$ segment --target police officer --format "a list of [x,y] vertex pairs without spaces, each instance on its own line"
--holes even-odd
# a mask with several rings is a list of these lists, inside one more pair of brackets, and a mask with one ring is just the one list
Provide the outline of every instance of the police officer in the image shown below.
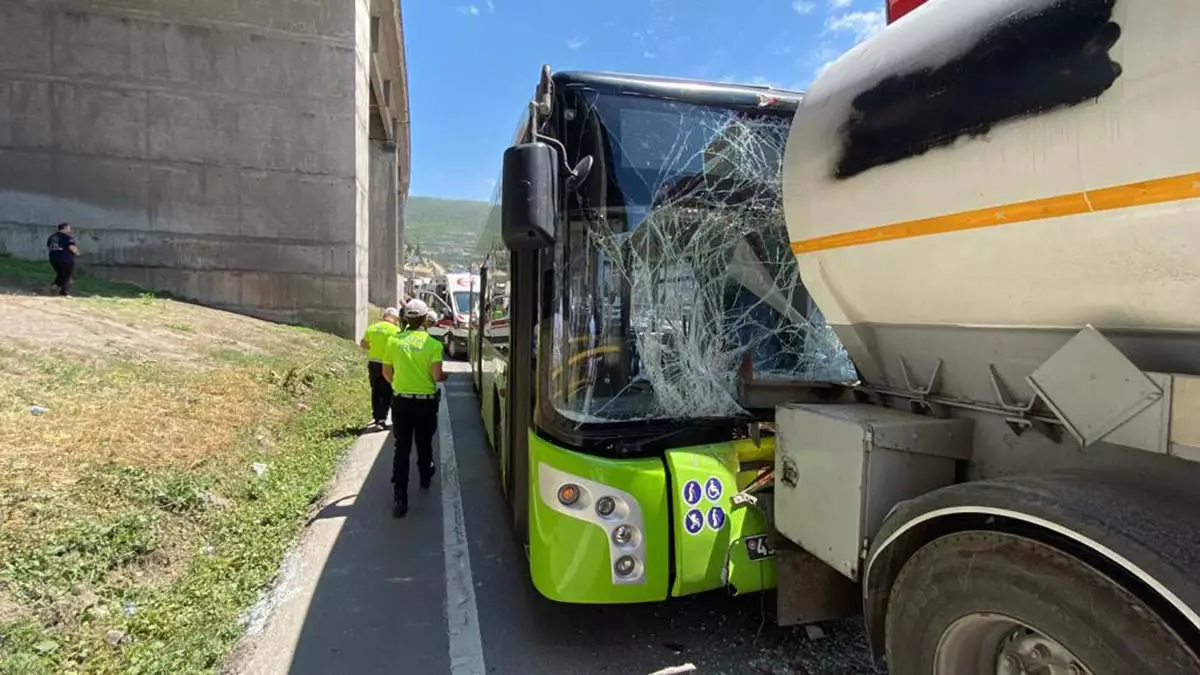
[[381,320],[371,325],[360,342],[360,346],[368,353],[368,370],[371,392],[372,421],[365,429],[365,433],[373,433],[389,428],[387,421],[392,395],[391,385],[383,376],[383,363],[389,339],[399,331],[399,311],[392,306],[382,312]]
[[440,396],[437,385],[446,379],[442,366],[442,344],[423,329],[429,309],[421,300],[410,300],[404,307],[400,330],[389,339],[383,365],[384,376],[392,385],[392,417],[395,441],[392,477],[394,501],[393,516],[404,517],[408,510],[408,490],[411,448],[415,442],[417,451],[417,465],[421,489],[429,488],[435,471],[432,454],[433,437],[436,432]]
[[57,227],[57,231],[48,238],[46,244],[48,251],[49,261],[56,274],[53,286],[60,296],[69,296],[75,265],[75,258],[80,252],[70,227],[69,223],[60,223]]

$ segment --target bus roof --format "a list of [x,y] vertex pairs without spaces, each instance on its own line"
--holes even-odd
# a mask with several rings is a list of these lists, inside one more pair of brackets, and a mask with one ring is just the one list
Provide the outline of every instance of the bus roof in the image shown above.
[[802,92],[779,89],[764,85],[748,85],[658,76],[629,74],[599,71],[560,71],[551,75],[555,85],[562,88],[583,87],[616,94],[629,94],[681,100],[703,105],[739,107],[754,107],[763,106],[766,100],[768,106],[795,109],[803,96]]

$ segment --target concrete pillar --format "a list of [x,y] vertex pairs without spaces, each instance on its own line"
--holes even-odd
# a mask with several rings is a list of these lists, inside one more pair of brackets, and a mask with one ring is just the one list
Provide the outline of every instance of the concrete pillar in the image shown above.
[[397,153],[395,144],[382,141],[372,141],[370,155],[370,208],[368,297],[371,303],[380,307],[394,306],[397,301],[398,286],[397,281],[399,234],[397,178]]
[[366,318],[368,261],[370,12],[368,0],[93,0],[0,0],[0,252],[41,259],[45,239],[56,222],[71,221],[88,256],[80,261],[86,270],[211,305],[282,322],[302,323],[352,337],[360,334]]

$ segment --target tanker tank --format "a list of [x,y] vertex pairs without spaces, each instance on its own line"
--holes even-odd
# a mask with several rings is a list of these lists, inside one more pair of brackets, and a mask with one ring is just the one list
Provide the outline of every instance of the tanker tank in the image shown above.
[[815,82],[797,111],[788,142],[783,176],[788,230],[804,284],[847,348],[867,386],[936,393],[950,400],[988,405],[1019,404],[1033,397],[1026,378],[1087,324],[1094,326],[1142,371],[1200,374],[1200,93],[1200,62],[1195,59],[1194,36],[1200,32],[1200,4],[1192,0],[933,0],[842,57]]

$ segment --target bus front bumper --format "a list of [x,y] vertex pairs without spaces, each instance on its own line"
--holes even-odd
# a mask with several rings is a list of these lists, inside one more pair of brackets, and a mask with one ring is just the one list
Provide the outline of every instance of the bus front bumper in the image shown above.
[[[566,450],[530,433],[530,568],[534,585],[544,597],[560,602],[591,604],[648,602],[730,586],[739,593],[774,587],[775,567],[773,558],[752,556],[747,542],[755,543],[766,535],[767,521],[755,508],[732,506],[732,497],[747,477],[738,473],[739,454],[743,441],[671,450],[665,458],[607,459]],[[704,523],[687,522],[702,516]]]

